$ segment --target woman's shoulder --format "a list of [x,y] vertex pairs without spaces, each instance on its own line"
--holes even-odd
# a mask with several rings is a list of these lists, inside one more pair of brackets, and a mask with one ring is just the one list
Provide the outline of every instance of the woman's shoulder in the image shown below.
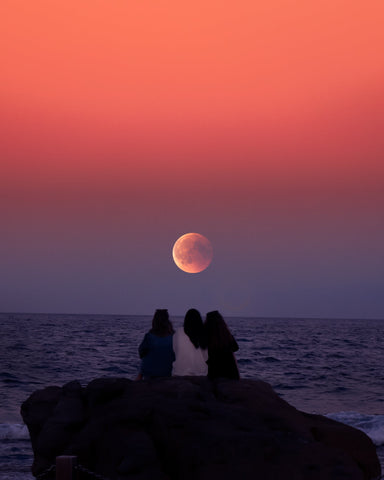
[[175,329],[174,336],[182,336],[186,335],[184,331],[184,328],[182,327],[178,327],[180,328]]
[[151,343],[156,342],[157,339],[160,338],[160,337],[156,335],[156,334],[151,331],[149,331],[145,334],[144,339],[146,341]]
[[174,337],[174,333],[170,333],[166,335],[157,335],[154,333],[150,332],[150,336],[151,340],[155,342],[166,343],[173,340],[171,339]]
[[176,329],[174,334],[173,337],[174,341],[181,342],[186,340],[186,338],[188,338],[184,331],[184,328],[182,327]]

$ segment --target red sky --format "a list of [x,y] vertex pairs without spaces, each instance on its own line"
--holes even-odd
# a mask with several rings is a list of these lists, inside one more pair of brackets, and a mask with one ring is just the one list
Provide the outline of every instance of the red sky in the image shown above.
[[[0,220],[4,230],[1,251],[5,275],[0,310],[147,312],[162,300],[181,314],[194,300],[196,308],[221,308],[230,314],[329,315],[384,316],[383,292],[384,116],[384,5],[382,1],[285,1],[281,0],[228,2],[209,0],[192,2],[104,0],[83,1],[3,0],[0,6],[0,63],[2,67],[0,90],[1,189]],[[213,243],[216,259],[204,275],[179,277],[168,257],[173,241],[188,230],[205,234]],[[153,277],[166,278],[160,292]],[[308,300],[303,301],[302,290],[312,285]],[[230,307],[222,302],[230,293],[234,297]],[[177,290],[179,301],[174,303],[172,291]],[[114,277],[113,286],[105,279]]]

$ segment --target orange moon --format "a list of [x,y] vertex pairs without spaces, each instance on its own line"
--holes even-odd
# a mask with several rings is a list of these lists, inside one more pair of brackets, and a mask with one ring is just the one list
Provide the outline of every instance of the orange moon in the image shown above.
[[212,261],[213,253],[212,245],[207,238],[200,234],[196,233],[187,233],[178,238],[173,247],[172,254],[175,263],[182,271],[189,273],[198,273],[206,269]]

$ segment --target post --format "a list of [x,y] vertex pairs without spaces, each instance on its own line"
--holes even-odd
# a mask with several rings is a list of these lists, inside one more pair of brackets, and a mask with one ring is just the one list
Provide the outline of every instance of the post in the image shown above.
[[56,457],[56,480],[75,480],[76,478],[75,466],[77,465],[77,456],[60,456]]

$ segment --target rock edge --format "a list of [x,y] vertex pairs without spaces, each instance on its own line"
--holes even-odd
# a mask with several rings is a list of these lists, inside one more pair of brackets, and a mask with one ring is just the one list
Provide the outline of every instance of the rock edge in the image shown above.
[[222,480],[288,480],[372,480],[380,477],[381,471],[374,444],[363,432],[322,416],[299,411],[279,397],[266,382],[255,380],[243,380],[237,381],[221,379],[212,381],[205,377],[173,377],[136,382],[123,378],[99,378],[82,387],[79,382],[73,381],[61,387],[50,387],[34,392],[22,405],[21,414],[29,430],[34,454],[32,472],[36,477],[53,464],[57,455],[76,455],[83,466],[111,480],[210,480],[218,478]]

